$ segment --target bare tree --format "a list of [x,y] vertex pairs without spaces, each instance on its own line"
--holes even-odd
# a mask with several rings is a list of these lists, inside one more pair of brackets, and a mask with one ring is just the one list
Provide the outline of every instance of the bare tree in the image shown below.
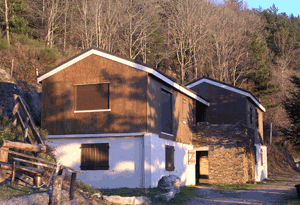
[[253,32],[262,31],[263,27],[259,18],[253,12],[246,10],[244,11],[240,10],[240,5],[231,2],[227,5],[221,5],[217,7],[213,20],[214,23],[211,35],[212,39],[211,55],[209,56],[210,66],[210,75],[217,80],[238,86],[237,82],[241,83],[245,80],[251,69],[249,61],[250,60],[249,55],[248,47],[251,40],[249,34]]
[[9,27],[8,14],[9,10],[7,2],[7,0],[4,0],[4,11],[1,7],[0,10],[4,15],[5,25],[6,34],[7,46],[10,47],[10,40],[9,31]]
[[168,0],[164,6],[165,10],[168,21],[169,36],[172,46],[174,50],[172,52],[176,53],[176,58],[180,68],[181,80],[182,84],[185,80],[186,72],[190,72],[190,75],[198,76],[199,65],[198,64],[201,60],[202,56],[200,54],[202,50],[206,46],[202,47],[205,38],[208,33],[210,21],[210,14],[212,10],[212,6],[209,2],[198,0],[182,0],[174,1]]
[[136,1],[132,0],[122,0],[122,10],[121,14],[122,18],[119,22],[120,22],[119,35],[118,47],[122,54],[130,58],[135,59],[139,56],[143,62],[146,62],[147,44],[151,35],[152,35],[157,28],[154,25],[154,16],[158,9],[159,9],[159,5],[154,0],[146,1],[140,0]]

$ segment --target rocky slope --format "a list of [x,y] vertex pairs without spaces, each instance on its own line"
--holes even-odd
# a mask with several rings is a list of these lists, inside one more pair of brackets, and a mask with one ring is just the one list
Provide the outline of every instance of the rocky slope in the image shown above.
[[0,68],[0,110],[2,114],[11,117],[14,105],[14,99],[13,95],[16,94],[22,97],[23,100],[33,119],[38,127],[41,123],[41,94],[42,93],[38,92],[38,87],[34,85],[29,85],[27,82],[23,81],[18,81],[12,78],[11,77],[6,71]]

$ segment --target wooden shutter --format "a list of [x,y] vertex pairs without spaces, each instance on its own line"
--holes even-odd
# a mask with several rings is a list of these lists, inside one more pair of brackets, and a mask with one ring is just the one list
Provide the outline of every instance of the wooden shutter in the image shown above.
[[162,90],[161,91],[161,108],[162,118],[161,120],[162,132],[166,132],[167,133],[172,134],[173,127],[172,116],[172,94],[166,91]]
[[98,144],[94,144],[95,148],[95,170],[108,170],[109,168],[109,144],[107,143],[102,143]]
[[91,144],[82,144],[81,147],[81,170],[93,170],[93,162],[94,154],[91,152],[93,152],[93,148],[92,148]]
[[173,146],[169,146],[167,144],[165,148],[166,152],[166,171],[174,171],[175,168],[174,163],[174,151],[175,151]]
[[95,144],[82,144],[81,147],[81,170],[108,170],[109,168],[109,144],[107,143],[99,143]]
[[110,84],[107,83],[103,84],[98,84],[80,85],[76,86],[76,110],[94,110],[105,109],[109,109],[109,85]]

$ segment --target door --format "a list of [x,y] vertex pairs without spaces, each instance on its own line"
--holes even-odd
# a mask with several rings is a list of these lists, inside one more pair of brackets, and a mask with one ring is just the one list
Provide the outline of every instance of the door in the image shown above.
[[208,151],[197,151],[196,154],[196,183],[208,183],[209,175],[209,166],[208,155]]

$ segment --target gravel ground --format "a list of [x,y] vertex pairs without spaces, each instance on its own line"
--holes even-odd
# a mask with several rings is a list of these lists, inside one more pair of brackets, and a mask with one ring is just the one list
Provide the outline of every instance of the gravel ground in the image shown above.
[[262,185],[254,189],[248,190],[229,191],[221,190],[216,189],[218,188],[214,188],[203,186],[199,186],[198,197],[193,199],[189,201],[186,205],[204,204],[212,204],[212,205],[216,204],[220,205],[227,204],[237,205],[246,204],[253,204],[258,205],[262,204],[265,205],[278,204],[282,204],[283,201],[292,197],[297,197],[297,193],[295,187],[296,184],[300,184],[300,176],[298,176],[289,181],[284,181],[272,184]]

